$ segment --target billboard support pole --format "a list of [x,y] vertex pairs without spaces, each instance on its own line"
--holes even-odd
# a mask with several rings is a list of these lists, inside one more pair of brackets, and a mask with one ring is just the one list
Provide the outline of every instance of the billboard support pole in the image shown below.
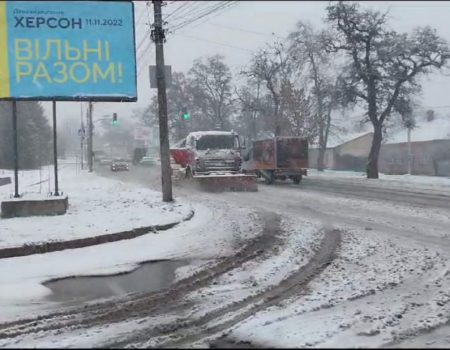
[[89,172],[93,172],[93,126],[92,115],[93,105],[92,101],[89,101],[88,116],[89,131],[88,138],[88,166]]
[[53,146],[54,166],[54,170],[55,190],[54,195],[59,197],[58,180],[58,171],[57,150],[57,137],[56,106],[56,101],[54,100],[52,101],[53,117]]
[[83,147],[85,134],[84,132],[83,119],[83,106],[81,102],[80,104],[80,118],[81,122],[80,127],[80,144],[81,148],[80,155],[81,170],[84,170],[83,165],[84,159],[83,161],[84,145]]
[[158,91],[159,126],[160,134],[160,148],[161,170],[161,174],[163,201],[165,202],[169,202],[173,201],[172,192],[172,185],[170,157],[170,150],[168,134],[166,87],[164,64],[164,56],[163,45],[165,37],[162,25],[162,19],[161,0],[154,0],[154,29],[152,32],[152,38],[155,42],[156,60],[156,72]]
[[13,147],[14,169],[14,173],[15,189],[14,198],[18,198],[20,197],[19,193],[18,174],[19,167],[18,160],[18,146],[17,125],[17,107],[16,100],[12,100],[12,110],[13,132]]

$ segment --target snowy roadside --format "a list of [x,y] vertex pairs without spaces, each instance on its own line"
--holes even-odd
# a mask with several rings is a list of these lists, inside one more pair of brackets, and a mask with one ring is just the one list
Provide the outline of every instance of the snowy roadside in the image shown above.
[[[179,222],[187,218],[192,213],[192,208],[187,202],[178,199],[173,203],[165,203],[161,201],[161,193],[135,185],[101,177],[93,173],[81,172],[77,170],[75,164],[66,163],[61,166],[59,176],[61,191],[69,196],[69,207],[67,213],[61,216],[39,216],[23,218],[0,219],[0,249],[47,242],[64,241],[101,235],[130,230],[136,228],[167,224]],[[46,198],[48,191],[47,184],[40,188],[40,180],[50,178],[50,182],[53,189],[52,177],[47,168],[42,171],[21,171],[19,175],[20,192],[24,194],[23,199]],[[13,184],[0,187],[0,200],[9,200]],[[0,171],[2,175],[9,176],[13,174],[9,171]]]
[[378,187],[395,187],[407,189],[430,189],[444,191],[450,193],[450,178],[446,177],[410,175],[407,174],[403,175],[389,175],[380,173],[379,180],[367,179],[365,172],[348,171],[326,170],[324,172],[320,172],[315,169],[308,169],[308,176],[315,177],[319,177],[325,180],[330,180],[337,179],[351,181],[355,181],[367,185],[372,185]]
[[138,267],[141,262],[164,259],[173,259],[196,262],[234,254],[235,249],[244,241],[258,234],[259,229],[252,212],[243,208],[236,207],[219,210],[212,205],[207,207],[200,204],[193,204],[196,214],[190,221],[186,221],[160,235],[145,235],[137,238],[78,249],[14,258],[0,259],[0,322],[10,321],[17,317],[29,316],[34,312],[38,313],[42,309],[56,308],[61,306],[59,302],[51,302],[45,298],[53,292],[41,283],[54,279],[73,276],[108,275],[131,271]]

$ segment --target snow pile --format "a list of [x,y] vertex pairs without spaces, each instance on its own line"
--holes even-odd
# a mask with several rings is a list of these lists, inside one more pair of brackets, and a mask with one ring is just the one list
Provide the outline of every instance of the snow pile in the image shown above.
[[236,135],[234,132],[230,131],[217,131],[214,130],[210,131],[199,131],[190,133],[189,136],[193,136],[196,140],[199,140],[201,137],[206,136],[212,135],[219,136],[231,136]]
[[[162,202],[160,193],[152,190],[110,179],[103,178],[94,173],[78,172],[74,164],[64,164],[59,173],[61,191],[69,197],[69,207],[66,215],[56,216],[39,216],[22,218],[0,219],[0,248],[15,247],[33,243],[70,240],[130,230],[135,228],[179,222],[188,217],[192,210],[189,204],[179,200],[173,203],[166,203]],[[38,170],[21,172],[19,179],[19,189],[23,189],[23,199],[47,198],[47,190],[43,190],[39,195],[36,185],[42,177]],[[12,185],[0,187],[0,200],[10,200],[10,189]]]
[[[450,187],[450,178],[433,176],[415,175],[389,175],[381,173],[379,175],[379,179],[375,180],[371,179],[367,179],[366,174],[362,172],[349,171],[327,170],[320,172],[315,169],[308,169],[308,176],[315,177],[315,176],[320,177],[323,179],[329,178],[333,181],[338,178],[341,179],[345,179],[349,181],[357,181],[368,185],[375,182],[377,187],[380,187],[385,185],[415,188],[437,188],[442,189],[442,187]],[[305,181],[308,181],[307,177]]]

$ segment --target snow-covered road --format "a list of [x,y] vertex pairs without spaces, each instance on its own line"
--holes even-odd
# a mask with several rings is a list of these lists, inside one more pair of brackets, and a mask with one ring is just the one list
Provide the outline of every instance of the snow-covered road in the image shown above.
[[[209,231],[227,221],[228,229],[219,231],[225,236],[221,258],[215,259],[209,254],[210,263],[178,269],[178,282],[166,293],[119,299],[106,304],[101,303],[40,318],[0,326],[0,346],[192,346],[203,347],[220,342],[251,341],[251,346],[278,347],[313,347],[450,346],[450,340],[443,331],[450,317],[450,191],[444,186],[442,191],[433,184],[408,184],[384,181],[367,181],[357,178],[341,178],[310,176],[299,186],[283,183],[271,187],[260,183],[258,192],[213,194],[194,191],[182,186],[175,186],[174,195],[196,203],[228,212],[220,220],[209,224]],[[128,174],[113,174],[117,178],[159,189],[159,172],[141,168]],[[239,214],[258,213],[258,225],[237,244],[235,230],[232,248],[225,237],[233,232],[233,216],[236,221],[236,231],[241,230]],[[189,247],[201,255],[201,247]],[[430,340],[430,334],[438,335]]]

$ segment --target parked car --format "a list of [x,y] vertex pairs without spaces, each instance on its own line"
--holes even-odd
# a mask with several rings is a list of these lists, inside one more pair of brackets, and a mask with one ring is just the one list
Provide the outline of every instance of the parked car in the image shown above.
[[156,162],[154,158],[149,156],[144,156],[139,163],[142,166],[153,166],[157,163]]
[[129,165],[127,161],[121,158],[115,158],[117,159],[113,159],[110,167],[111,171],[121,171],[119,170],[128,171],[129,169]]

